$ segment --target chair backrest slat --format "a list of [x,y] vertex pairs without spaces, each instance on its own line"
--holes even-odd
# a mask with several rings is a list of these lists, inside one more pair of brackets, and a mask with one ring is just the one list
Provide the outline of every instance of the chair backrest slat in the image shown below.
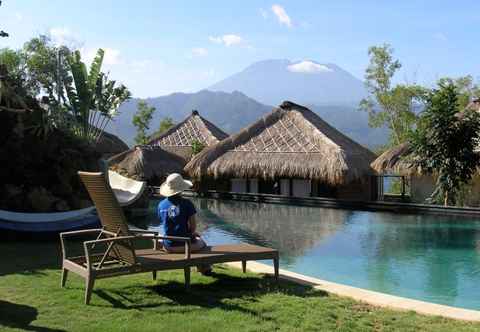
[[[110,186],[109,186],[103,173],[99,172],[95,173],[78,171],[78,173],[96,207],[97,213],[104,229],[120,236],[127,236],[132,235],[129,230],[126,218],[123,211],[118,202]],[[110,255],[122,261],[132,264],[136,264],[136,257],[133,245],[130,240],[115,243],[111,251]]]

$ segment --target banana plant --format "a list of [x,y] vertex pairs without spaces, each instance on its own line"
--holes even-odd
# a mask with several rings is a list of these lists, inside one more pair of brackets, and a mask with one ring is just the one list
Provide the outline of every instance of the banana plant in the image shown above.
[[104,55],[104,51],[99,49],[90,67],[90,72],[88,72],[85,63],[81,61],[81,56],[78,50],[71,55],[67,57],[67,61],[70,67],[71,77],[64,82],[65,88],[73,115],[79,126],[78,130],[81,137],[88,139],[90,112],[94,105],[94,100],[96,84],[99,77]]
[[106,126],[118,113],[118,108],[123,102],[131,97],[129,90],[123,85],[116,86],[116,80],[109,80],[107,75],[100,73],[96,86],[95,95],[95,102],[96,108],[94,112],[91,112],[90,123],[90,132],[89,136],[96,142],[98,142]]
[[115,116],[119,106],[124,101],[130,98],[130,93],[126,87],[122,85],[116,88],[116,82],[110,79],[101,71],[104,55],[103,49],[99,49],[88,71],[85,63],[81,61],[80,51],[76,51],[67,58],[71,74],[64,79],[64,84],[69,103],[70,108],[73,114],[76,124],[74,131],[78,135],[93,143],[98,142],[105,127],[111,119]]

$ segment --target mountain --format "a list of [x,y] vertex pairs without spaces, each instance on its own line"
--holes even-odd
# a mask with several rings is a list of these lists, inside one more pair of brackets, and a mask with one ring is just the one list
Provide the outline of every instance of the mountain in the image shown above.
[[368,112],[358,111],[358,106],[340,105],[305,105],[320,116],[324,120],[349,137],[361,144],[371,149],[375,148],[386,143],[388,138],[388,128],[371,128],[368,124]]
[[[166,117],[170,117],[176,122],[182,121],[190,114],[192,110],[198,110],[201,116],[212,122],[223,130],[228,133],[233,133],[248,125],[260,117],[267,112],[271,111],[272,107],[260,103],[240,92],[234,91],[230,93],[202,90],[196,93],[174,93],[169,95],[153,98],[144,99],[148,104],[156,108],[151,124],[149,133],[155,132],[158,128],[161,120]],[[137,110],[137,106],[139,99],[132,99],[122,104],[119,110],[119,115],[107,128],[107,130],[117,135],[131,146],[133,143],[133,139],[136,133],[135,128],[132,124],[132,116]]]
[[356,105],[367,94],[363,82],[335,64],[323,64],[309,60],[297,62],[276,59],[274,60],[266,60],[254,63],[242,71],[226,78],[208,88],[208,90],[228,92],[239,91],[260,102],[271,105],[278,105],[285,100],[290,100],[302,104],[327,105]]
[[[387,129],[373,129],[368,126],[368,114],[357,110],[359,100],[366,95],[363,82],[334,64],[322,64],[312,61],[292,62],[288,60],[265,60],[251,65],[244,70],[221,81],[205,90],[194,93],[175,93],[165,96],[145,99],[147,103],[157,108],[151,123],[150,134],[156,131],[162,118],[171,117],[176,122],[182,121],[195,109],[204,117],[228,133],[233,133],[250,124],[272,109],[270,105],[277,106],[286,99],[307,106],[318,114],[326,121],[359,143],[371,148],[386,143],[388,133]],[[136,112],[139,99],[131,99],[120,107],[120,115],[107,129],[121,138],[131,146],[135,135],[135,129],[132,124],[132,116]]]

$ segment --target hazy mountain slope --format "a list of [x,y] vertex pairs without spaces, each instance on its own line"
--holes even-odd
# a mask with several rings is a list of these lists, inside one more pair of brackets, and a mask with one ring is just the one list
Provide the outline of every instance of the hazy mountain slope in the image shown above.
[[[228,93],[222,92],[214,92],[203,90],[196,93],[175,93],[170,95],[146,99],[147,103],[156,108],[151,124],[150,133],[154,132],[158,129],[160,121],[165,117],[171,117],[176,122],[181,121],[190,114],[193,109],[198,110],[201,116],[212,122],[223,130],[228,133],[232,133],[237,131],[251,123],[267,112],[273,107],[264,105],[254,100],[239,92]],[[119,110],[119,115],[107,130],[118,135],[126,142],[132,146],[135,133],[135,129],[132,123],[132,116],[136,112],[139,99],[132,99],[122,105]]]
[[372,149],[386,143],[388,136],[388,130],[385,128],[370,128],[368,124],[368,114],[365,112],[359,111],[357,106],[341,106],[335,105],[331,106],[321,105],[306,105],[331,125],[343,133],[359,143]]
[[225,92],[240,91],[264,104],[277,105],[284,100],[290,100],[302,104],[329,105],[342,105],[355,104],[365,96],[366,92],[363,82],[335,64],[322,64],[309,60],[294,63],[288,60],[265,60],[253,64],[242,71],[231,76],[209,87],[208,90]]

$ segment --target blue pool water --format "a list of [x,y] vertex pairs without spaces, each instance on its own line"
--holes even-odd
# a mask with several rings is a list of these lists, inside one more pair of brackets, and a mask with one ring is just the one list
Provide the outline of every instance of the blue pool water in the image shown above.
[[[473,309],[480,309],[480,221],[462,217],[422,215],[401,215],[390,213],[353,211],[333,209],[191,198],[198,210],[199,230],[209,244],[244,242],[274,247],[280,251],[280,264],[281,268],[334,282],[415,299]],[[152,229],[162,230],[155,216],[156,201],[151,201],[149,217],[132,220],[135,224]]]

